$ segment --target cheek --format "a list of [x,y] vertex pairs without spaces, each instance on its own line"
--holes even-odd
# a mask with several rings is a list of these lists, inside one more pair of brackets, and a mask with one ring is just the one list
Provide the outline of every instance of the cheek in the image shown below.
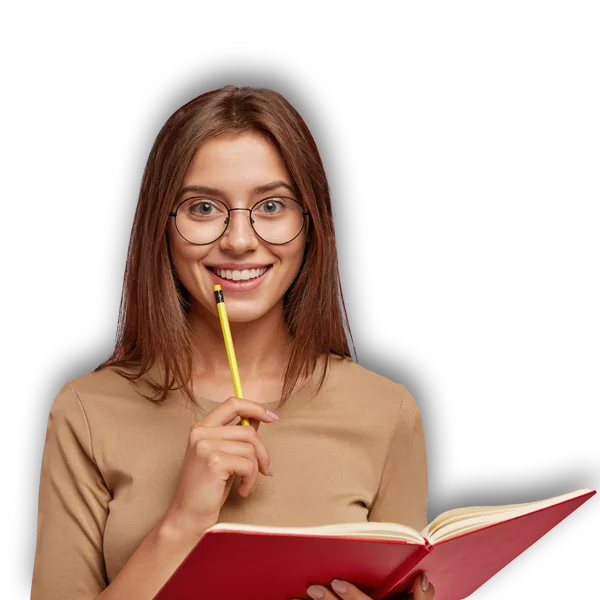
[[288,284],[291,284],[296,277],[300,269],[305,251],[305,239],[300,237],[300,236],[290,244],[289,253],[286,253],[285,259],[289,267],[287,275],[287,279],[289,279]]
[[169,231],[168,238],[168,242],[169,252],[174,269],[178,277],[181,279],[181,273],[182,265],[184,261],[183,256],[184,254],[183,249],[177,238],[177,234],[173,235],[170,229]]
[[192,272],[198,270],[198,262],[201,261],[206,254],[206,250],[199,246],[188,244],[175,232],[175,236],[169,231],[169,246],[171,258],[176,274],[183,283],[189,282]]

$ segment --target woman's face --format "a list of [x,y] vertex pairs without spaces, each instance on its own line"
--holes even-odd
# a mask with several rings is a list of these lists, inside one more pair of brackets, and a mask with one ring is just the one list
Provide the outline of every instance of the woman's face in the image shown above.
[[[229,319],[238,323],[258,319],[283,301],[283,297],[298,273],[303,257],[307,232],[307,221],[299,235],[287,244],[270,244],[259,238],[251,227],[248,211],[232,211],[226,232],[218,240],[206,245],[195,245],[185,240],[177,231],[174,218],[170,218],[168,233],[169,244],[175,271],[190,295],[194,311],[217,313],[213,287],[216,282],[222,286]],[[222,201],[230,208],[251,208],[259,200],[280,195],[300,200],[299,196],[283,184],[294,187],[293,180],[276,146],[259,132],[250,131],[237,134],[224,134],[203,143],[197,151],[184,179],[182,191],[191,186],[213,188],[210,192],[189,190],[181,193],[172,207],[172,212],[186,198],[216,199]],[[227,289],[227,285],[207,267],[242,270],[248,266],[270,266],[257,286],[250,281],[244,285],[250,289]],[[256,192],[255,188],[275,183],[282,182],[266,192]],[[211,212],[215,210],[207,204],[195,209]]]

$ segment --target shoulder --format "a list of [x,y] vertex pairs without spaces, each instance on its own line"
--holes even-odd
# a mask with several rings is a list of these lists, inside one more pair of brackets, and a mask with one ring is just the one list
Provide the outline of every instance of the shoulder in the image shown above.
[[[137,439],[141,445],[148,437],[148,431],[160,431],[174,423],[181,421],[182,415],[187,424],[189,412],[168,396],[166,401],[161,403],[154,402],[145,396],[152,397],[155,393],[148,384],[147,373],[137,380],[131,380],[121,374],[113,367],[108,367],[84,374],[67,382],[57,396],[51,409],[51,418],[81,432],[87,431],[97,457],[102,456],[105,451],[111,453],[123,439]],[[132,366],[122,370],[129,375],[133,375],[137,372]]]
[[412,422],[419,414],[417,403],[405,385],[392,380],[362,366],[355,362],[349,357],[343,358],[335,357],[331,363],[332,372],[336,372],[335,385],[337,393],[342,395],[348,403],[355,403],[367,410],[375,410],[379,413],[385,413],[387,417],[395,421],[400,417]]
[[104,408],[110,403],[110,397],[123,398],[123,384],[117,379],[121,376],[107,370],[87,374],[66,382],[55,397],[49,410],[47,440],[54,440],[61,445],[69,444],[75,439],[79,440],[79,445],[91,448],[91,432],[94,420],[91,416],[103,413],[115,412]]
[[[88,398],[100,395],[130,393],[133,383],[119,373],[115,367],[106,367],[97,371],[93,371],[78,377],[68,382],[66,385],[71,387],[80,396]],[[134,373],[133,369],[129,368],[121,369],[128,373]]]
[[[64,402],[63,397],[67,397],[70,404],[78,403],[81,409],[89,420],[95,420],[99,418],[107,424],[113,419],[129,412],[137,412],[149,409],[154,403],[143,396],[149,394],[152,390],[146,383],[146,379],[143,375],[139,380],[131,380],[120,374],[115,367],[106,367],[97,371],[93,371],[68,381],[64,386],[55,402]],[[135,369],[130,367],[119,369],[128,374],[135,374]]]
[[87,405],[91,403],[97,402],[108,397],[122,397],[130,394],[133,387],[132,383],[122,376],[114,369],[110,367],[87,373],[66,382],[61,390],[61,394],[71,395],[77,398],[82,405]]
[[346,380],[354,384],[373,386],[383,389],[387,389],[396,388],[403,385],[383,376],[376,372],[368,369],[347,357],[343,359],[336,357],[336,361],[343,370]]

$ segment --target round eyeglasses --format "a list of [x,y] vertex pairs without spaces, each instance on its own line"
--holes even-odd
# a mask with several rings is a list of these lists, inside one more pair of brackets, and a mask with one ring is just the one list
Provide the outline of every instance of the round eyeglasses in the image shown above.
[[179,204],[174,212],[170,212],[169,216],[174,218],[177,231],[187,241],[196,245],[204,245],[212,243],[220,238],[225,232],[229,223],[231,211],[238,210],[249,211],[250,223],[257,236],[264,241],[271,244],[285,244],[290,242],[300,234],[304,226],[305,218],[308,214],[295,199],[282,196],[273,196],[259,201],[251,208],[229,208],[222,202],[216,199],[201,197],[194,197],[186,199]]

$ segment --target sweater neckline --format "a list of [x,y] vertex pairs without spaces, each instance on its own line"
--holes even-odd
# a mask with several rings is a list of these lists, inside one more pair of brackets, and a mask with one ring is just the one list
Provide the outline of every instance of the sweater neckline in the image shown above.
[[[264,408],[272,411],[282,417],[304,408],[315,396],[322,373],[326,365],[327,354],[323,354],[317,357],[315,368],[309,378],[297,389],[290,395],[283,405],[278,407],[280,400],[261,403]],[[189,401],[181,389],[171,390],[170,395],[172,401],[184,406],[195,413],[204,416],[223,403],[206,397],[201,394],[202,386],[200,382],[192,392],[196,404],[191,407]],[[337,378],[337,370],[334,366],[344,361],[336,359],[337,355],[330,353],[328,374],[324,382],[323,389],[330,387]],[[164,381],[164,369],[160,360],[156,360],[145,375],[152,378],[155,382]],[[232,395],[235,395],[232,388]]]

